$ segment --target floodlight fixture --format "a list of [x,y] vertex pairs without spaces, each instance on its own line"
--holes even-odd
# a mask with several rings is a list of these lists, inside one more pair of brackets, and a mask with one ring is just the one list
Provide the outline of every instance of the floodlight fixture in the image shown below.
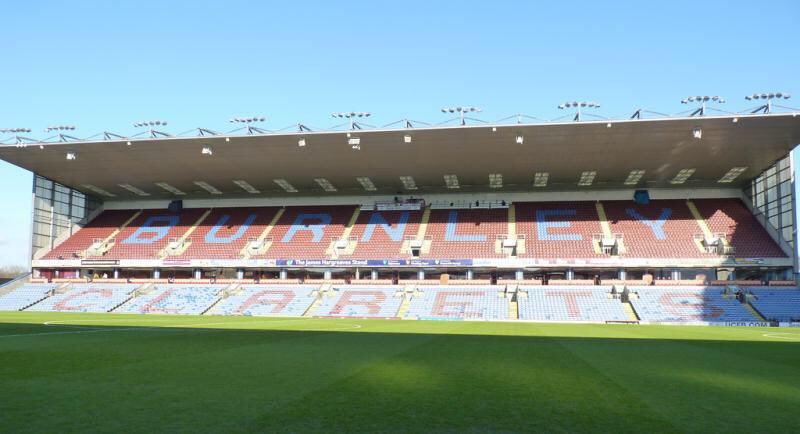
[[305,138],[299,138],[298,141],[298,147],[304,147],[306,146],[306,142]]
[[524,136],[522,135],[517,135],[515,139],[515,143],[518,144],[522,145],[524,142]]
[[351,130],[356,129],[362,129],[361,125],[355,121],[355,118],[363,118],[370,117],[372,113],[366,112],[340,112],[336,113],[332,113],[331,116],[334,118],[341,118],[349,120],[349,126]]
[[168,124],[167,121],[159,120],[151,120],[147,121],[142,121],[136,122],[132,125],[137,128],[148,128],[148,132],[151,138],[164,137],[169,137],[169,134],[161,131],[156,130],[155,127],[165,126]]
[[58,137],[59,141],[64,142],[71,140],[77,141],[81,140],[73,136],[68,135],[63,133],[63,131],[72,131],[76,129],[75,125],[54,125],[46,128],[44,131],[50,133],[48,132],[58,131]]
[[205,155],[212,156],[213,154],[213,148],[209,145],[205,145],[202,147],[201,154],[201,155]]
[[467,106],[457,106],[453,107],[447,107],[441,108],[441,113],[458,113],[460,121],[460,125],[465,125],[465,117],[466,113],[480,112],[483,110],[479,107]]
[[409,134],[407,134],[403,136],[404,143],[411,143],[412,141],[412,136]]
[[756,113],[760,111],[766,114],[770,113],[772,109],[772,100],[774,99],[778,100],[783,99],[787,99],[792,98],[790,94],[782,92],[772,92],[770,93],[756,93],[749,95],[744,98],[747,100],[765,100],[765,103],[761,106],[752,111],[751,113]]
[[76,153],[72,152],[67,152],[66,155],[66,159],[72,161],[72,160],[76,160],[77,156]]
[[702,129],[699,127],[695,127],[693,130],[693,136],[694,138],[699,140],[702,139]]
[[233,123],[246,124],[245,129],[247,130],[247,134],[251,135],[254,133],[258,133],[263,134],[268,131],[256,127],[250,124],[256,123],[263,122],[267,119],[262,116],[254,116],[252,117],[236,117],[229,119],[229,123]]
[[699,103],[700,107],[694,110],[689,116],[697,116],[695,115],[703,116],[705,115],[708,103],[724,103],[727,101],[719,96],[700,95],[696,96],[691,96],[684,98],[681,102],[682,104]]
[[566,102],[559,105],[558,106],[559,109],[566,109],[573,108],[577,111],[573,119],[573,120],[578,122],[582,120],[582,110],[588,108],[599,108],[600,104],[596,102],[584,101],[574,101],[570,102]]

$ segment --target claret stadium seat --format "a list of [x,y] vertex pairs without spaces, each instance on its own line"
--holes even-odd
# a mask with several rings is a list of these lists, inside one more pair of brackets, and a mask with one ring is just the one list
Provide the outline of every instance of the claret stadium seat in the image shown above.
[[243,285],[238,291],[222,299],[209,314],[222,315],[267,316],[279,316],[298,317],[303,315],[317,298],[315,291],[319,290],[319,285],[272,285],[254,284],[252,285]]
[[480,258],[490,258],[505,257],[505,254],[496,252],[495,247],[495,241],[499,235],[507,235],[508,227],[507,209],[433,209],[430,214],[426,236],[432,238],[430,252],[422,257],[441,259]]
[[712,232],[724,234],[732,247],[734,255],[738,257],[773,257],[782,258],[787,256],[768,234],[764,228],[747,208],[740,199],[702,199],[693,201],[710,228]]
[[313,312],[313,316],[334,317],[356,317],[389,318],[395,317],[403,299],[402,294],[398,293],[399,287],[395,286],[369,286],[371,287],[342,285],[333,287],[324,296],[321,302]]
[[509,307],[509,300],[503,295],[503,286],[465,286],[450,285],[442,287],[432,286],[418,286],[417,291],[413,294],[404,318],[411,319],[504,320],[508,319]]
[[525,320],[548,321],[594,321],[598,322],[611,321],[625,321],[629,319],[620,300],[610,297],[611,286],[573,286],[561,285],[557,287],[527,286],[520,286],[517,290],[527,295],[518,299],[519,319]]
[[83,312],[108,312],[127,300],[131,297],[131,292],[139,286],[138,284],[107,284],[97,283],[95,284],[75,284],[66,292],[54,295],[34,305],[26,310],[33,311]]

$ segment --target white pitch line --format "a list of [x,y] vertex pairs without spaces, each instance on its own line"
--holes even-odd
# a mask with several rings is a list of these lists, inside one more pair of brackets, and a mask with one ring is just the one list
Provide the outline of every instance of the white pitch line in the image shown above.
[[781,333],[767,333],[762,335],[765,337],[777,339],[781,339],[795,341],[800,341],[800,334],[796,333],[783,332]]

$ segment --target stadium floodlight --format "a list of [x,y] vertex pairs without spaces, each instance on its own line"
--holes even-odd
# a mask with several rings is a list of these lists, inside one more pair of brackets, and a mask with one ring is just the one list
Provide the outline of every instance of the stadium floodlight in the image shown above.
[[6,128],[4,129],[0,129],[0,133],[7,134],[15,134],[15,146],[19,148],[23,148],[27,146],[27,142],[35,142],[35,140],[25,137],[19,136],[19,133],[30,133],[32,129],[26,128]]
[[404,143],[411,143],[412,141],[412,136],[409,134],[407,134],[403,136]]
[[77,156],[76,157],[76,153],[72,152],[67,152],[66,157],[66,159],[71,161],[72,160],[76,160]]
[[765,100],[765,103],[761,106],[752,111],[751,113],[756,113],[760,111],[766,114],[770,113],[772,109],[772,100],[775,99],[787,99],[792,98],[790,94],[782,92],[773,92],[771,93],[756,93],[749,95],[744,98],[747,100],[758,100],[760,99]]
[[456,175],[454,174],[446,174],[448,175],[443,175],[443,177],[447,189],[459,189],[460,187],[458,179]]
[[492,173],[488,175],[489,183],[489,187],[493,189],[497,189],[502,188],[503,184],[503,178],[502,174],[498,173]]
[[350,136],[352,137],[348,137],[348,143],[354,151],[355,150],[359,150],[361,149],[360,144],[360,138],[355,136]]
[[258,194],[261,192],[260,191],[251,185],[251,184],[244,180],[235,180],[232,182],[250,194]]
[[118,184],[118,186],[130,192],[143,197],[150,196],[150,194],[146,192],[139,188],[127,183],[123,184]]
[[175,195],[185,195],[186,193],[168,183],[164,182],[156,182],[155,185]]
[[298,147],[304,147],[306,146],[306,142],[305,138],[302,138],[302,137],[298,139]]
[[274,182],[283,189],[287,192],[291,193],[295,193],[299,191],[290,183],[285,179],[273,179],[273,183]]
[[748,169],[748,167],[733,167],[716,182],[721,183],[731,183],[738,177]]
[[549,178],[549,173],[547,172],[536,172],[534,175],[534,187],[544,187],[547,185]]
[[365,191],[376,191],[377,189],[372,180],[368,177],[357,177],[356,179],[357,181],[362,187]]
[[693,137],[696,139],[702,139],[702,129],[699,127],[695,127],[693,130]]
[[83,187],[87,189],[103,196],[110,197],[115,197],[116,195],[106,190],[92,184],[83,184]]
[[580,177],[578,184],[580,186],[591,186],[596,176],[597,171],[591,170],[593,171],[583,171]]
[[236,117],[229,119],[229,123],[236,123],[245,124],[245,128],[249,136],[255,133],[265,134],[268,131],[256,127],[250,124],[256,123],[263,122],[267,119],[261,116],[255,116],[251,117]]
[[624,185],[628,185],[630,186],[638,184],[641,179],[645,174],[645,170],[641,169],[635,169],[631,170],[628,176],[624,182]]
[[517,135],[515,139],[515,143],[520,145],[524,143],[524,136],[522,135]]
[[577,111],[573,119],[573,120],[578,122],[582,120],[582,109],[589,108],[599,108],[600,104],[596,102],[580,101],[573,101],[571,102],[566,102],[559,105],[558,104],[558,108],[563,110],[564,109],[573,108]]
[[403,185],[404,189],[409,190],[417,190],[417,186],[412,176],[400,176],[399,178],[400,180]]
[[64,142],[71,140],[78,141],[79,139],[73,136],[68,135],[63,133],[63,131],[72,131],[77,128],[73,125],[56,125],[47,127],[44,131],[49,133],[56,131],[58,132],[58,137],[59,141]]
[[337,190],[335,186],[326,178],[315,178],[314,180],[324,191],[329,192],[336,192]]
[[215,187],[204,181],[194,181],[193,183],[199,187],[200,187],[210,193],[215,195],[219,195],[223,194],[222,192]]
[[169,137],[169,134],[161,131],[156,130],[155,127],[165,126],[168,124],[167,121],[159,120],[151,120],[147,121],[139,121],[134,123],[133,126],[137,128],[147,128],[149,134],[151,138],[164,137]]
[[13,133],[30,133],[32,129],[26,128],[7,128],[3,129],[0,129],[0,133],[6,134]]
[[371,116],[371,113],[367,112],[340,112],[338,113],[332,113],[331,116],[335,118],[343,118],[349,120],[349,126],[351,130],[356,129],[362,129],[361,125],[355,121],[355,118],[365,118]]
[[205,155],[212,156],[213,154],[213,148],[209,145],[205,145],[202,147],[201,154],[201,155]]
[[680,170],[670,182],[672,184],[678,185],[686,182],[694,173],[696,169],[694,168],[686,168]]
[[706,105],[711,102],[716,103],[726,103],[725,99],[719,96],[713,96],[704,95],[700,96],[690,96],[685,98],[680,102],[683,104],[695,103],[699,103],[700,107],[694,110],[689,116],[704,116],[707,108]]
[[481,108],[469,106],[457,106],[455,107],[449,107],[441,108],[441,113],[458,113],[460,121],[460,125],[465,125],[466,113],[481,112],[482,110]]

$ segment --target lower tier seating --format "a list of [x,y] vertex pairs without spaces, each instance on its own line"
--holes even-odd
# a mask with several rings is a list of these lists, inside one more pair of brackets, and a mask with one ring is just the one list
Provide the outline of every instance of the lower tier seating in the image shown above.
[[756,287],[754,288],[747,288],[747,291],[752,293],[754,297],[751,298],[750,303],[764,318],[770,320],[783,321],[800,320],[800,291],[794,288]]
[[268,316],[290,316],[297,317],[302,316],[316,299],[315,291],[320,287],[317,285],[243,285],[239,292],[224,299],[209,313],[221,315]]
[[565,286],[556,288],[530,287],[519,287],[520,292],[527,293],[527,297],[518,294],[518,305],[519,319],[545,321],[624,321],[629,319],[619,299],[610,298],[611,287],[605,286]]
[[715,286],[698,287],[628,287],[632,291],[638,293],[638,299],[632,296],[631,303],[639,316],[643,320],[665,322],[691,322],[695,321],[710,322],[730,322],[755,321],[756,319],[733,295],[723,296],[724,288]]
[[11,292],[0,297],[0,310],[9,311],[20,310],[46,297],[48,293],[54,289],[56,285],[50,284],[26,284]]
[[466,286],[462,287],[450,286],[441,288],[433,286],[419,286],[417,292],[412,297],[407,311],[403,317],[411,319],[448,319],[503,320],[508,319],[509,301],[502,292],[505,287],[499,286]]
[[402,294],[398,292],[399,287],[394,286],[380,287],[368,287],[360,286],[354,287],[345,285],[332,288],[332,292],[327,293],[312,315],[316,316],[339,317],[359,317],[390,318],[395,317],[403,299]]
[[202,286],[180,285],[157,285],[149,292],[135,297],[115,310],[115,312],[126,313],[145,313],[198,315],[204,312],[218,300],[218,292],[226,285],[206,285]]
[[113,309],[131,297],[131,292],[139,285],[133,284],[118,284],[113,285],[95,284],[79,284],[73,286],[69,291],[51,296],[26,310],[33,311],[87,312],[107,312]]

